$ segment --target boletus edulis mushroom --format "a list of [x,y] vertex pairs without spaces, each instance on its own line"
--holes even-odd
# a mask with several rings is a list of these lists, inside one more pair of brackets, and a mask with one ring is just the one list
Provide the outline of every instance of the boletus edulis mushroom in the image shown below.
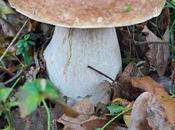
[[91,96],[93,102],[96,103],[103,97],[105,90],[98,86],[106,78],[86,66],[90,66],[104,73],[113,79],[115,79],[116,75],[121,71],[122,66],[121,57],[118,40],[115,29],[115,27],[127,26],[143,22],[160,14],[165,3],[165,0],[9,0],[9,2],[13,8],[32,19],[49,24],[56,25],[55,30],[51,41],[44,52],[44,56],[50,80],[57,86],[64,95],[73,99],[77,100],[88,95]]

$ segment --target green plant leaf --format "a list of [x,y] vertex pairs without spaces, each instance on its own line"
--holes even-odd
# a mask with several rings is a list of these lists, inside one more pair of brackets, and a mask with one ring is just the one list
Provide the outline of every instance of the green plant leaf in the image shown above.
[[33,46],[36,45],[35,42],[34,42],[30,40],[29,39],[28,44]]
[[25,49],[25,51],[28,51],[29,50],[29,46],[26,40],[23,45]]
[[11,88],[0,87],[0,101],[6,102],[7,99],[12,90]]
[[36,81],[40,84],[38,85],[39,87],[41,95],[42,93],[43,98],[56,99],[58,96],[58,91],[54,85],[48,80],[42,79]]
[[175,9],[175,1],[173,0],[166,0],[166,2],[169,8],[170,7],[174,9]]
[[35,43],[34,42],[29,40],[30,38],[30,34],[25,34],[27,35],[24,35],[23,39],[19,40],[16,44],[17,46],[16,55],[22,55],[24,62],[26,65],[30,65],[32,61],[32,57],[30,56],[28,50],[29,52],[29,46],[31,45],[35,45]]
[[25,36],[24,34],[24,39],[25,41],[29,40],[30,36],[30,34],[26,34]]
[[124,107],[119,105],[112,104],[108,106],[107,107],[108,111],[109,109],[110,115],[112,115],[122,112],[125,108]]
[[24,40],[20,40],[16,43],[17,47],[18,48],[23,47],[26,41]]
[[34,111],[35,111],[38,105],[43,99],[48,99],[46,98],[52,99],[56,99],[58,96],[58,92],[57,90],[49,80],[41,79],[37,79],[30,82],[25,83],[20,89],[17,96],[18,98],[19,103],[20,111],[21,116],[24,117],[28,115]]
[[0,105],[0,116],[2,115],[4,108],[3,110],[3,106],[1,102]]
[[21,55],[22,54],[24,50],[23,47],[19,47],[21,48],[17,48],[16,53],[16,55]]
[[42,98],[38,92],[38,91],[35,86],[24,85],[19,91],[18,95],[18,99],[19,103],[17,104],[19,104],[21,117],[24,117],[28,115],[34,111],[34,109],[35,111],[37,107],[40,102],[41,102]]
[[24,61],[24,62],[26,65],[30,65],[32,61],[32,59],[25,50],[22,54]]
[[4,129],[0,129],[3,130],[11,130],[10,126],[6,126]]

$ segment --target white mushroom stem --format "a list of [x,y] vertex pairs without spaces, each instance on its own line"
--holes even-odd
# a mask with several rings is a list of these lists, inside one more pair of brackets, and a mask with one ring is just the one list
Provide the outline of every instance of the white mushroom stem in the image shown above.
[[96,72],[92,70],[87,67],[89,65],[102,72],[110,77],[114,79],[121,69],[121,56],[120,52],[119,45],[116,33],[115,28],[95,29],[71,29],[60,27],[56,27],[51,41],[44,52],[44,56],[46,61],[48,73],[51,80],[60,90],[64,95],[76,100],[79,98],[87,96],[92,96],[93,103],[98,103],[106,91],[103,87],[99,87],[99,84],[104,80],[108,80],[108,79]]

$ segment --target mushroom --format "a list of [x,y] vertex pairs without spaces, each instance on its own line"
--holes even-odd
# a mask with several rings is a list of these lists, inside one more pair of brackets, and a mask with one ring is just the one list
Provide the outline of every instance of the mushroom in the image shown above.
[[122,67],[121,56],[117,37],[115,27],[132,25],[143,22],[160,14],[165,3],[165,0],[9,0],[9,2],[13,8],[32,19],[49,24],[56,25],[54,33],[51,41],[44,52],[44,57],[46,61],[47,69],[50,79],[60,90],[64,95],[72,99],[77,100],[89,95],[94,103],[100,101],[107,89],[98,85],[106,78],[86,66],[88,65],[104,73],[113,79],[115,79],[116,75],[120,72]]

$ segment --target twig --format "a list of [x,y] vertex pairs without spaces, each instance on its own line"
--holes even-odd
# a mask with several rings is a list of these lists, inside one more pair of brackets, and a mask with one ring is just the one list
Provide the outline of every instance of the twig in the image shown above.
[[40,67],[39,62],[37,57],[38,55],[38,50],[37,53],[35,49],[34,53],[34,57],[35,65],[36,66],[35,70],[33,74],[34,79],[35,79],[37,74],[39,73],[40,69]]
[[113,82],[115,81],[115,80],[103,73],[96,69],[91,66],[88,65],[87,67],[93,70],[98,73],[107,78]]
[[166,41],[145,41],[141,42],[133,40],[136,46],[137,45],[141,45],[154,44],[168,44],[170,42]]
[[23,25],[17,33],[16,35],[11,42],[4,52],[2,56],[0,57],[0,61],[2,61],[2,60],[8,51],[9,49],[15,42],[19,37],[22,31],[29,21],[29,19],[27,19]]
[[130,111],[131,110],[133,109],[131,108],[127,109],[126,109],[117,115],[104,125],[100,130],[102,130],[106,129],[107,125],[108,127],[109,125],[110,124],[119,117],[124,114]]
[[82,122],[78,121],[80,122],[71,121],[66,119],[61,118],[61,120],[66,122],[69,123],[76,124],[77,125],[81,125]]
[[5,68],[0,66],[0,71],[2,71],[6,73],[11,77],[15,76],[13,75],[15,74],[9,71],[9,70]]
[[6,85],[17,79],[23,72],[23,70],[20,70],[15,76],[5,82],[4,81],[4,85]]

